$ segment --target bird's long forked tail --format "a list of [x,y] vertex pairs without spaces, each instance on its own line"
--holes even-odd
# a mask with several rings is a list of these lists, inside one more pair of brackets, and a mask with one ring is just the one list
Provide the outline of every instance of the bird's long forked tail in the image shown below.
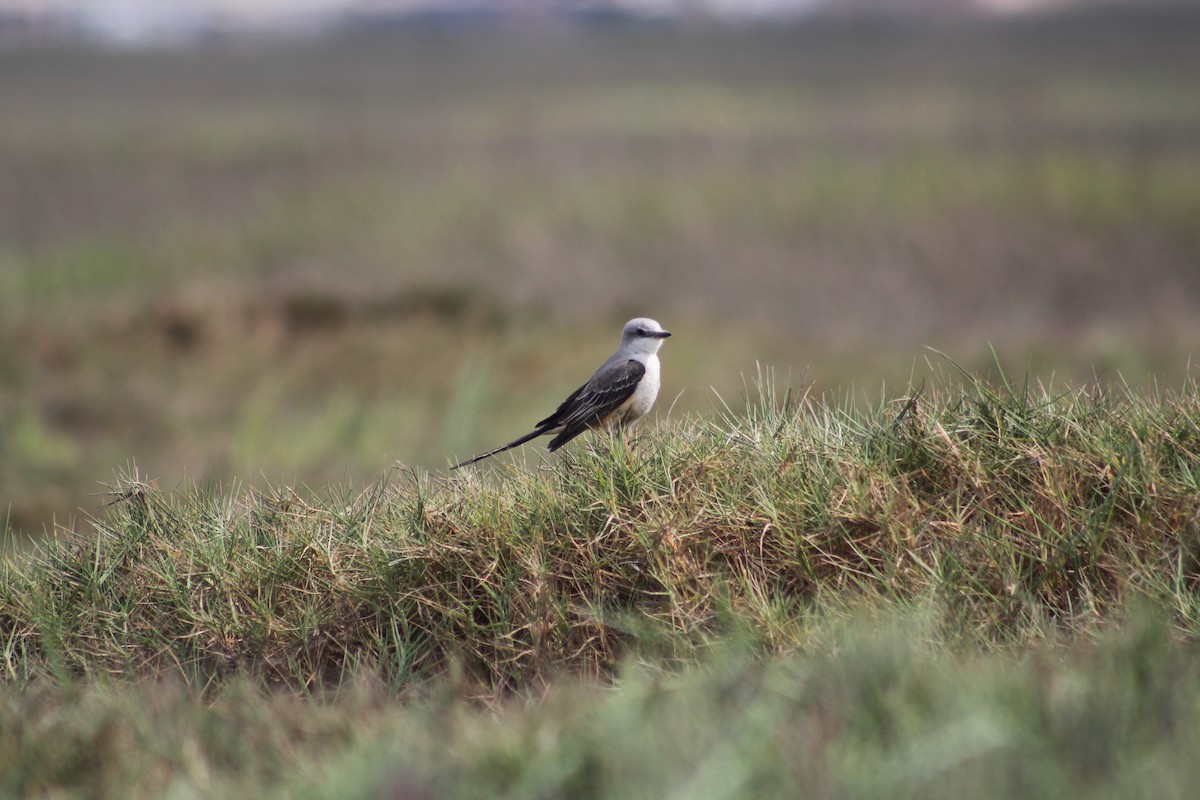
[[465,461],[459,463],[450,468],[450,471],[457,470],[462,467],[468,466],[495,455],[517,447],[539,436],[544,435],[547,431],[543,429],[539,428],[511,442]]

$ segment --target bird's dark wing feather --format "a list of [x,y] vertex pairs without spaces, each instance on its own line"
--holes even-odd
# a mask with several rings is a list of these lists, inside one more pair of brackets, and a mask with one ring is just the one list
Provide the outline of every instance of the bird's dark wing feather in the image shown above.
[[562,429],[548,444],[549,450],[554,451],[583,432],[601,423],[633,394],[645,373],[645,365],[636,360],[626,360],[602,368],[589,381],[562,404],[553,416],[544,421]]
[[546,418],[536,423],[536,428],[546,430],[556,428],[561,424],[561,420],[573,405],[582,392],[586,390],[590,382],[582,385],[572,392],[557,408],[553,413]]

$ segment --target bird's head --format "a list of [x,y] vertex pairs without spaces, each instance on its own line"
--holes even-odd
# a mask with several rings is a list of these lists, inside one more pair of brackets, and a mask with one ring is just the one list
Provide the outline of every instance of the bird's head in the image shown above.
[[635,318],[626,323],[623,328],[621,344],[623,348],[630,348],[633,352],[651,354],[656,353],[665,339],[672,334],[664,329],[657,321],[647,318]]

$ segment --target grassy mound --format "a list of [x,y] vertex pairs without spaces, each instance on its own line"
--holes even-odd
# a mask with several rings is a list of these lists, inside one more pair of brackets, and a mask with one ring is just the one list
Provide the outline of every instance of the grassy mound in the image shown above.
[[310,689],[333,686],[364,668],[398,689],[453,668],[483,696],[539,684],[557,674],[607,675],[625,652],[685,663],[716,639],[737,631],[761,651],[802,650],[812,635],[812,618],[850,608],[907,608],[917,601],[938,608],[935,636],[957,646],[1018,644],[1090,631],[1136,599],[1167,610],[1181,631],[1197,632],[1200,400],[1196,390],[1145,395],[950,384],[870,409],[836,408],[777,392],[767,379],[749,415],[677,422],[625,442],[599,437],[540,470],[498,466],[452,478],[402,471],[365,489],[317,496],[282,488],[269,494],[189,488],[163,494],[132,475],[114,488],[109,512],[92,537],[66,535],[26,559],[5,564],[0,579],[0,640],[8,679],[24,680],[43,673],[71,676],[179,674],[203,686],[235,674]]

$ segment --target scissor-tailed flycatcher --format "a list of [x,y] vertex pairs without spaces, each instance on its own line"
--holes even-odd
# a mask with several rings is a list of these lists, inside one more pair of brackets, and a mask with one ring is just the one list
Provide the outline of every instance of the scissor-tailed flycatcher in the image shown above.
[[522,444],[542,435],[556,434],[547,447],[552,452],[586,430],[609,425],[628,426],[648,412],[656,399],[660,384],[660,364],[657,352],[669,334],[654,319],[636,318],[624,324],[619,349],[601,365],[587,382],[567,397],[551,415],[537,423],[533,431],[507,444],[453,466],[452,470],[469,465]]

